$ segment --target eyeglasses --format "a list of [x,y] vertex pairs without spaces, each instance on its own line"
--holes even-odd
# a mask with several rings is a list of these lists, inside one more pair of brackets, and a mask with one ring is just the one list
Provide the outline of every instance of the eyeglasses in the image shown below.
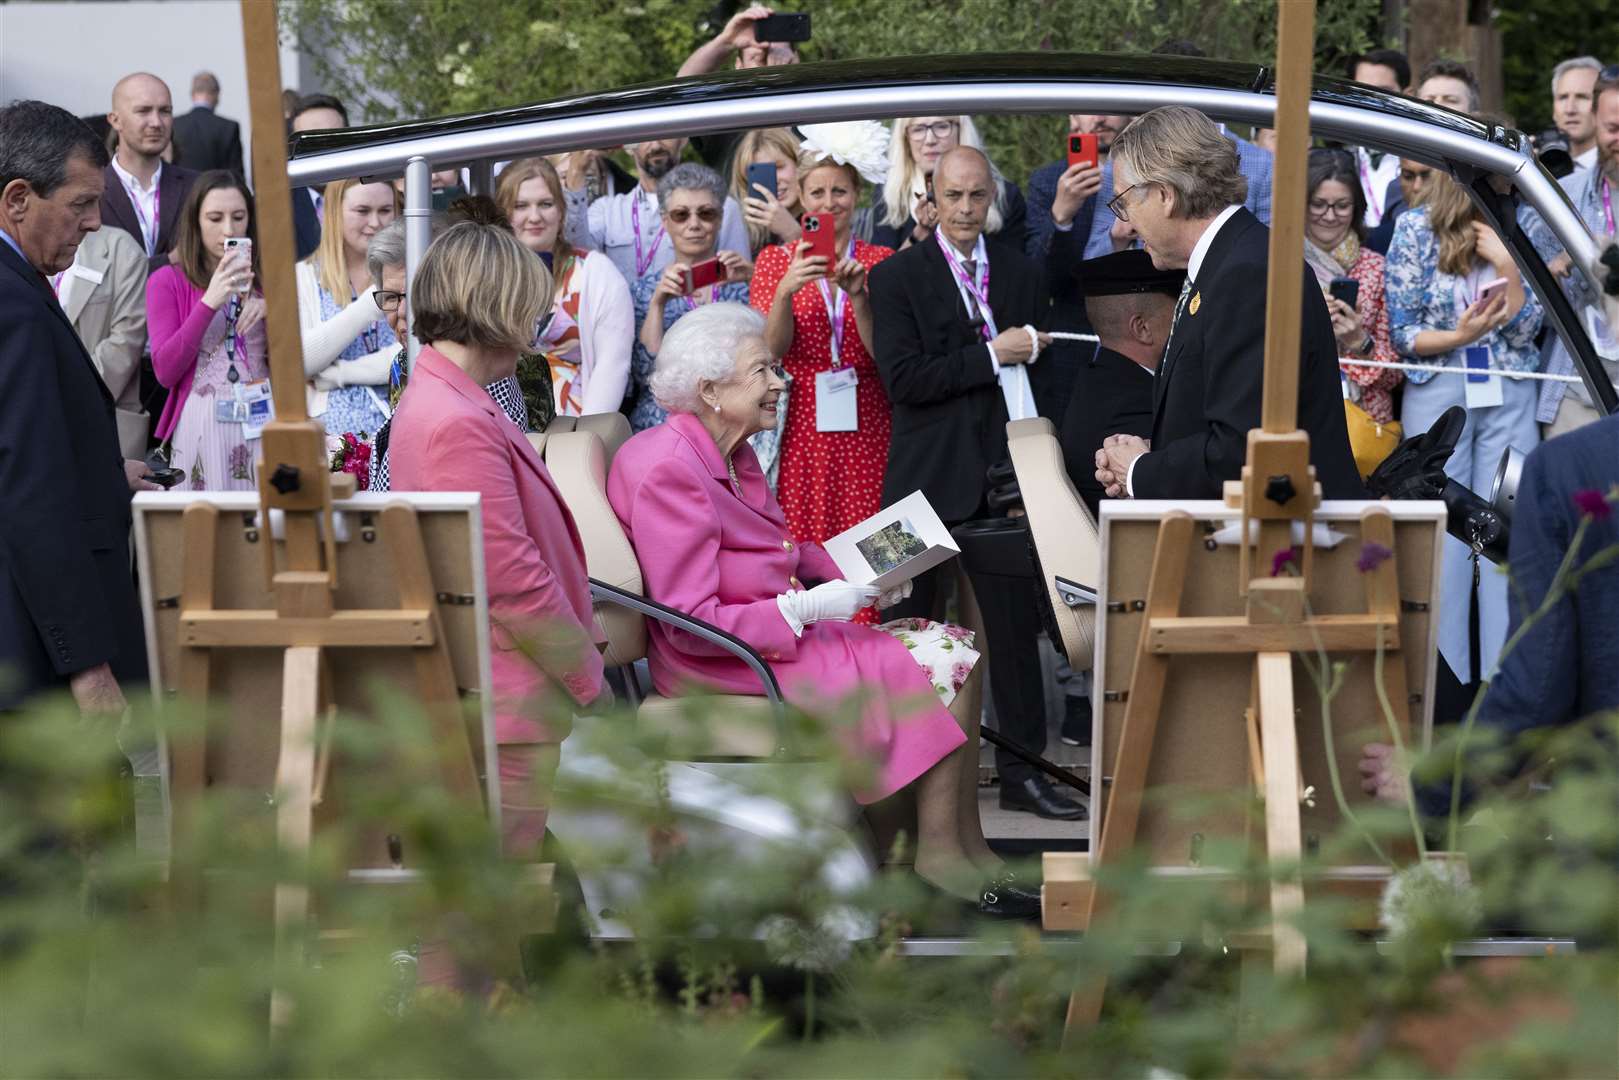
[[907,136],[911,141],[920,142],[925,142],[930,134],[937,140],[941,141],[950,136],[959,124],[955,120],[941,120],[928,124],[912,124],[907,127]]
[[675,224],[685,224],[694,214],[701,223],[711,224],[719,220],[722,212],[717,208],[709,206],[694,209],[685,207],[677,207],[665,212],[666,218]]
[[1127,195],[1139,187],[1145,186],[1153,182],[1137,182],[1121,191],[1108,201],[1107,207],[1120,222],[1129,222],[1129,217],[1126,211],[1124,201]]
[[404,291],[378,290],[374,294],[377,305],[381,311],[390,312],[397,310],[407,295]]
[[1316,199],[1311,199],[1308,204],[1309,213],[1316,217],[1325,217],[1330,214],[1341,215],[1348,215],[1354,211],[1353,201],[1347,200],[1332,202]]

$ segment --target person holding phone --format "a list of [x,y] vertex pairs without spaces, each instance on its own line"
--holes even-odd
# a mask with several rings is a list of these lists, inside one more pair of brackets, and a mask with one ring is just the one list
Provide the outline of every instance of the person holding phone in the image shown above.
[[789,128],[753,129],[741,137],[731,161],[731,194],[742,208],[752,252],[755,256],[772,243],[790,244],[796,242],[802,232],[798,219],[801,212],[798,177],[799,140]]
[[[794,382],[781,432],[777,494],[791,534],[800,541],[821,543],[879,511],[891,429],[891,408],[872,354],[873,328],[867,273],[894,252],[856,238],[852,223],[864,182],[877,183],[885,176],[887,132],[873,121],[803,126],[804,143],[797,170],[805,229],[802,241],[765,248],[760,254],[752,287],[752,305],[767,317],[765,340]],[[874,612],[866,611],[861,621],[873,620]]]
[[[1315,149],[1309,154],[1305,257],[1326,297],[1340,357],[1392,362],[1399,360],[1389,335],[1389,323],[1384,291],[1385,259],[1364,245],[1366,231],[1364,197],[1352,153],[1343,150]],[[1403,377],[1399,370],[1351,365],[1342,368],[1349,385],[1350,398],[1381,424],[1395,420],[1392,393]],[[1352,289],[1356,298],[1349,304],[1333,290],[1346,293]]]
[[321,418],[328,435],[356,434],[372,440],[392,412],[388,404],[389,371],[399,344],[377,302],[366,259],[369,240],[396,217],[401,205],[391,184],[345,179],[328,183],[323,194],[325,213],[320,242],[313,254],[295,267],[305,375],[310,379],[309,416]]
[[555,167],[545,158],[527,158],[512,162],[501,172],[494,199],[522,243],[549,265],[555,288],[549,319],[537,343],[549,368],[557,415],[575,416],[615,412],[622,406],[629,384],[631,346],[634,335],[634,310],[628,286],[609,258],[602,253],[574,248],[566,239],[566,193]]
[[175,246],[175,263],[154,273],[147,283],[147,317],[155,375],[170,392],[155,432],[170,448],[169,465],[185,473],[179,491],[257,490],[255,433],[248,421],[251,398],[268,390],[267,347],[264,324],[265,303],[258,285],[257,260],[251,245],[227,245],[227,239],[255,237],[253,200],[244,183],[231,172],[217,170],[199,175],[189,192],[180,217]]
[[683,163],[666,172],[658,182],[657,199],[663,228],[672,248],[673,260],[663,267],[647,271],[630,287],[638,330],[631,360],[632,400],[629,417],[633,430],[641,431],[664,422],[668,415],[652,393],[650,382],[664,334],[678,319],[703,304],[725,301],[748,302],[753,265],[737,252],[717,250],[726,199],[725,183],[714,170],[696,163]]
[[[987,156],[982,139],[970,115],[902,118],[894,120],[888,154],[889,170],[881,194],[878,218],[871,231],[871,242],[899,251],[931,238],[938,223],[937,197],[927,184],[943,154],[959,146],[973,147]],[[1024,199],[1016,184],[1005,178],[991,162],[994,196],[983,231],[1022,250],[1025,244],[1027,210]]]
[[[1395,227],[1387,258],[1386,287],[1390,327],[1396,350],[1420,363],[1511,372],[1537,371],[1541,359],[1535,341],[1543,313],[1537,299],[1524,288],[1517,266],[1496,232],[1482,220],[1467,191],[1437,169],[1421,204],[1402,213]],[[1445,467],[1448,475],[1474,491],[1488,491],[1503,453],[1509,446],[1527,454],[1541,439],[1536,419],[1537,383],[1498,375],[1457,375],[1409,371],[1403,393],[1401,419],[1407,437],[1425,432],[1444,411],[1458,404],[1469,409],[1466,427]],[[1472,661],[1469,627],[1474,568],[1466,544],[1447,536],[1441,573],[1440,652],[1464,685],[1492,675],[1505,640],[1508,617],[1507,579],[1498,573],[1480,573],[1477,585],[1479,628],[1476,666]]]

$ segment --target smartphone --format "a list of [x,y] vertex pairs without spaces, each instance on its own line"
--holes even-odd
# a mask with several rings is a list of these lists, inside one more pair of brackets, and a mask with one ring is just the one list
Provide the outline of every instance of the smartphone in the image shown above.
[[929,173],[925,175],[926,201],[932,204],[937,204],[935,193],[933,175]]
[[808,42],[811,38],[811,17],[809,13],[777,13],[755,20],[753,26],[755,41],[760,43],[773,42]]
[[756,188],[761,188],[769,193],[773,198],[778,196],[777,182],[778,184],[777,167],[774,163],[757,163],[747,166],[745,174],[747,186],[746,197],[757,197]]
[[701,288],[707,287],[726,280],[727,272],[725,265],[716,258],[711,258],[690,267],[685,273],[685,292],[689,294]]
[[1356,279],[1339,277],[1334,279],[1330,282],[1328,290],[1330,296],[1342,302],[1352,309],[1356,307],[1358,301],[1359,283]]
[[830,275],[837,262],[835,247],[835,228],[832,214],[827,213],[805,214],[801,219],[802,239],[811,245],[805,257],[825,257],[828,261],[827,274]]
[[[252,239],[245,237],[227,237],[224,241],[224,249],[227,254],[232,250],[243,249],[250,266],[252,258]],[[237,290],[241,294],[246,294],[252,291],[251,278],[247,285]]]
[[185,474],[181,469],[170,467],[165,467],[152,470],[145,479],[157,484],[164,489],[171,489],[185,478]]
[[1069,168],[1082,163],[1097,168],[1099,161],[1099,149],[1097,135],[1093,134],[1071,134],[1068,138],[1068,152],[1067,159]]
[[1477,302],[1482,305],[1492,302],[1498,297],[1504,295],[1509,284],[1506,278],[1498,278],[1487,283],[1480,289]]

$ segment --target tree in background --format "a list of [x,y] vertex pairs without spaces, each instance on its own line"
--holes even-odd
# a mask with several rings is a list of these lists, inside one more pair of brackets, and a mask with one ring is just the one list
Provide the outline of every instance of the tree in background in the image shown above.
[[[739,5],[698,0],[643,0],[614,8],[585,0],[297,0],[282,7],[286,30],[313,60],[321,84],[370,121],[416,118],[521,105],[566,95],[670,79],[693,47],[713,34]],[[1145,52],[1171,38],[1193,40],[1212,57],[1270,64],[1275,54],[1276,0],[958,0],[885,0],[877,5],[837,2],[780,4],[812,12],[814,40],[804,51],[805,60],[974,52]],[[1021,180],[1034,168],[1059,156],[1065,120],[1051,116],[986,116],[983,126],[991,154],[1006,174]],[[1344,56],[1371,46],[1382,0],[1334,0],[1317,8],[1318,69],[1338,74]]]
[[1553,126],[1550,76],[1557,63],[1572,56],[1593,55],[1606,64],[1619,60],[1619,3],[1614,0],[1583,0],[1579,3],[1549,3],[1544,0],[1495,0],[1495,24],[1502,34],[1507,109],[1522,131],[1537,132]]

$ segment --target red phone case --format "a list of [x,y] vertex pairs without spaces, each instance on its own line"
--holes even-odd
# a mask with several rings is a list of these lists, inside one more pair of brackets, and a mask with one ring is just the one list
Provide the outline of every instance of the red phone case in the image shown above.
[[1096,134],[1081,134],[1079,135],[1070,135],[1067,160],[1070,167],[1083,162],[1095,167],[1099,164],[1099,148]]
[[726,279],[726,268],[716,257],[693,265],[687,273],[687,293],[718,283]]
[[[804,226],[803,239],[811,245],[805,257],[821,256],[828,259],[828,273],[835,266],[837,259],[835,248],[835,228],[833,216],[827,213],[805,214],[800,223]],[[819,220],[818,226],[812,230],[808,223],[813,219]]]

